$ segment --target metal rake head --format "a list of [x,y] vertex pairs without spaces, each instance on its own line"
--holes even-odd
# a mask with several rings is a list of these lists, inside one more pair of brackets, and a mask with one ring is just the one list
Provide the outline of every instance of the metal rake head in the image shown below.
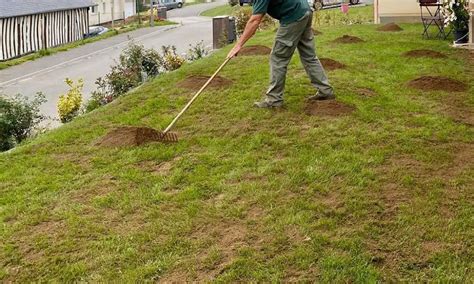
[[169,143],[174,143],[178,142],[178,136],[176,133],[172,132],[160,132],[159,135],[158,139],[160,142]]

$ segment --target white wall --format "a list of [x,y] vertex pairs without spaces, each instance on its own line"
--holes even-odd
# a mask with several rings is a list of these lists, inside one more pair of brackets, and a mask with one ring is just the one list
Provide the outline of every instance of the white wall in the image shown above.
[[125,18],[135,14],[136,0],[93,0],[97,5],[94,10],[90,9],[90,25],[96,25],[106,23],[110,23],[112,20],[112,3],[113,5],[113,20],[122,20]]
[[125,0],[124,6],[124,10],[125,18],[127,18],[136,14],[136,1],[134,0]]
[[413,22],[420,21],[420,10],[419,3],[415,0],[374,0],[375,10],[375,18],[376,23],[381,23],[394,21],[399,22]]

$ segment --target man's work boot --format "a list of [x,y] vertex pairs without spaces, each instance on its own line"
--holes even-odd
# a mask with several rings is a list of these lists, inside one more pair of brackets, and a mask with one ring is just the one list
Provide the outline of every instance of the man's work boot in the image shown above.
[[262,101],[253,103],[255,104],[253,105],[258,108],[278,108],[283,106],[283,102],[278,102],[272,103],[265,100]]
[[334,94],[328,95],[324,95],[318,92],[317,94],[312,96],[308,97],[308,100],[314,101],[331,100],[335,99],[336,98]]

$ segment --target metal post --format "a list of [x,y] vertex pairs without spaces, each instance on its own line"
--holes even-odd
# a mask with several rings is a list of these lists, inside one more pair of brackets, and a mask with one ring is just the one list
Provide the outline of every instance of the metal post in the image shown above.
[[153,0],[150,0],[150,26],[153,27],[154,25],[154,14],[153,10],[154,10],[153,4]]
[[111,3],[111,23],[112,29],[113,29],[115,25],[114,20],[114,4],[115,0],[112,0]]
[[469,42],[470,44],[474,44],[474,0],[470,0],[469,7],[470,12],[471,16],[470,15],[469,30]]
[[[141,20],[140,9],[140,5],[138,3],[140,2],[137,2],[142,0],[137,0],[136,3],[136,9],[138,16],[138,22],[141,27]],[[143,2],[142,3],[143,5]]]

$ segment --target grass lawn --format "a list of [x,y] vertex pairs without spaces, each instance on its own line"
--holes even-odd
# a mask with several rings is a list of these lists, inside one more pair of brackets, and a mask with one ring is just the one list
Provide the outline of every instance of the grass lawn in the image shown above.
[[226,5],[218,6],[216,7],[205,11],[200,14],[201,16],[212,17],[224,15],[231,15],[236,11],[239,9],[251,9],[247,6],[241,7],[239,5],[233,6],[233,7],[227,4]]
[[[42,50],[17,58],[1,62],[0,63],[0,70],[6,69],[6,68],[24,63],[25,62],[32,61],[42,57],[69,50],[83,45],[101,40],[120,34],[128,32],[144,27],[148,27],[150,23],[143,23],[141,26],[137,24],[129,24],[113,30],[112,29],[102,35],[74,42],[57,47],[51,48],[46,50]],[[176,24],[176,23],[170,21],[164,20],[155,21],[155,26],[160,26]]]
[[[185,1],[185,4],[183,5],[187,6],[199,4],[208,3],[210,3],[205,0],[196,0],[191,2],[189,1]],[[215,1],[210,1],[213,2]]]
[[[55,281],[191,281],[310,281],[333,282],[417,281],[464,282],[474,278],[474,177],[473,80],[473,56],[466,51],[451,49],[446,41],[421,40],[421,25],[402,24],[404,31],[396,33],[377,32],[374,25],[333,26],[318,28],[323,34],[316,38],[319,56],[337,60],[347,65],[346,69],[327,72],[340,102],[354,107],[354,112],[340,116],[305,115],[305,97],[315,94],[296,55],[289,67],[284,110],[256,110],[251,106],[265,91],[269,79],[267,58],[263,56],[236,57],[220,75],[234,81],[231,88],[206,91],[175,126],[181,140],[175,144],[150,144],[146,146],[114,149],[94,146],[97,140],[118,125],[139,125],[163,129],[192,95],[192,91],[175,87],[185,76],[201,74],[210,75],[224,59],[230,46],[206,58],[160,77],[109,105],[48,133],[8,153],[0,154],[0,279],[5,282]],[[421,91],[408,87],[407,82],[423,75],[440,75],[467,82],[470,88],[463,92]],[[423,48],[438,51],[448,56],[442,59],[411,59],[400,56],[403,52]],[[366,42],[342,45],[331,42],[345,33],[362,38]],[[249,43],[271,46],[274,32],[261,32]]]

